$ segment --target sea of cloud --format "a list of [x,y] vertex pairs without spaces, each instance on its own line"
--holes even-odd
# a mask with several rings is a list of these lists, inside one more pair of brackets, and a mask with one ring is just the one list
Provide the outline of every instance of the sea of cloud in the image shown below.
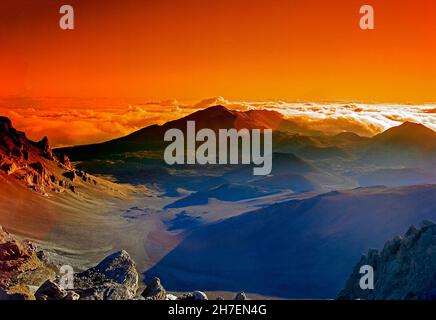
[[280,101],[254,102],[247,102],[229,101],[221,97],[214,97],[195,102],[183,103],[173,100],[169,100],[154,102],[144,102],[140,100],[106,99],[35,99],[10,97],[0,99],[0,115],[9,117],[18,129],[25,132],[29,138],[37,140],[47,135],[53,146],[60,146],[86,144],[104,141],[126,135],[137,130],[152,124],[161,124],[187,115],[195,111],[219,104],[235,110],[265,109],[278,111],[288,118],[311,129],[319,130],[329,134],[333,134],[345,131],[349,131],[366,136],[371,136],[407,121],[420,123],[436,131],[436,105],[361,104],[341,103],[292,103]]

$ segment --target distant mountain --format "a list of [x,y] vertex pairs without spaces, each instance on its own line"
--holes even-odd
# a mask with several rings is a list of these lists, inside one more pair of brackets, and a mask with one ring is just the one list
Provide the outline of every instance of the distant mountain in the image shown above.
[[394,165],[414,167],[421,166],[431,166],[436,165],[436,132],[420,124],[407,122],[399,126],[391,128],[380,134],[372,138],[367,147],[362,157],[363,162],[371,163],[377,165]]
[[301,126],[294,122],[286,119],[279,112],[264,110],[234,111],[219,105],[195,112],[183,118],[168,122],[163,125],[153,125],[137,131],[127,136],[99,144],[62,148],[58,150],[68,155],[73,161],[80,160],[103,159],[117,154],[147,150],[162,150],[166,144],[163,140],[164,135],[167,130],[175,128],[186,132],[187,121],[195,121],[197,130],[207,128],[217,131],[220,129],[230,129],[234,128],[238,130],[245,128],[248,129],[269,129],[310,135],[322,133],[314,131]]
[[[358,299],[369,300],[436,300],[436,225],[429,221],[424,221],[419,229],[413,226],[409,228],[406,234],[402,237],[397,236],[386,243],[381,251],[375,250],[369,250],[368,254],[362,257],[358,263],[354,267],[351,275],[347,281],[344,288],[339,294],[338,298],[352,300]],[[363,276],[360,272],[360,268],[366,265],[372,266],[374,271],[374,288],[363,290],[360,286],[360,280]]]
[[436,220],[436,185],[396,188],[361,188],[349,191],[333,192],[303,200],[294,200],[274,205],[196,229],[175,249],[166,256],[154,267],[145,273],[146,279],[159,275],[171,290],[190,290],[200,286],[206,290],[231,291],[243,286],[247,291],[265,295],[292,298],[334,298],[342,287],[355,263],[368,248],[382,247],[386,239],[404,232],[411,225],[426,219]]
[[[305,174],[317,171],[314,167],[306,161],[290,153],[286,153],[274,152],[272,156],[272,162],[273,164],[271,174],[275,176],[288,174]],[[223,175],[223,179],[224,178],[230,181],[242,182],[246,182],[254,179],[252,167],[255,165],[241,165],[236,167],[232,170]]]
[[434,140],[432,144],[427,144],[425,139],[436,139],[436,132],[429,128],[421,124],[410,122],[406,122],[398,126],[393,127],[379,134],[373,138],[373,142],[407,145],[416,145],[424,149],[430,146],[434,146]]
[[334,136],[324,135],[312,135],[308,136],[299,134],[294,134],[281,131],[275,133],[273,136],[273,140],[274,150],[277,152],[293,153],[306,159],[315,160],[336,159],[340,158],[347,159],[352,157],[356,153],[362,150],[362,149],[368,142],[370,138],[358,136],[359,135],[349,132],[344,132]]

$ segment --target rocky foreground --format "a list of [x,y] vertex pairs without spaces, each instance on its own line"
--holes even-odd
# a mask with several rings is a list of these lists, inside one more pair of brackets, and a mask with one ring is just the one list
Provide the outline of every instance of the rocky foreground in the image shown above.
[[[135,263],[126,251],[119,251],[107,257],[96,266],[80,273],[73,274],[72,283],[65,281],[65,273],[61,274],[61,267],[51,263],[45,252],[37,249],[31,242],[17,240],[0,226],[0,300],[207,300],[208,296],[204,292],[198,291],[177,296],[166,292],[158,278],[153,279],[142,292],[139,292],[139,277]],[[235,300],[248,300],[244,292],[236,295]]]
[[[358,264],[355,267],[352,274],[346,283],[345,287],[340,293],[338,297],[340,299],[388,300],[436,300],[436,225],[429,221],[424,221],[419,229],[412,226],[403,237],[397,237],[386,243],[382,251],[374,250],[370,250],[367,255],[362,257]],[[363,265],[368,265],[374,268],[374,290],[361,290],[359,283],[363,275],[359,273],[360,269]]]
[[[50,262],[48,256],[44,251],[39,251],[30,241],[19,241],[0,227],[0,300],[208,300],[207,296],[204,292],[198,291],[177,296],[166,291],[158,278],[154,278],[141,292],[139,288],[139,277],[135,263],[126,251],[119,251],[107,257],[96,266],[80,273],[72,273],[72,282],[65,281],[65,273],[61,273],[61,267]],[[432,300],[436,299],[436,225],[426,220],[419,229],[411,227],[404,237],[397,237],[387,242],[382,251],[372,250],[358,262],[338,299],[399,300],[409,300],[413,299]],[[359,272],[362,265],[371,265],[374,269],[374,290],[362,290],[359,285],[362,276]],[[234,300],[247,300],[246,295],[241,292],[235,296]]]

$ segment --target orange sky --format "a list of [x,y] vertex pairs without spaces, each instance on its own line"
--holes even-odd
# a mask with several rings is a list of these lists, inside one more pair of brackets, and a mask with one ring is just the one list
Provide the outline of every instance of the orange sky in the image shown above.
[[[436,2],[432,0],[330,0],[222,0],[218,1],[190,0],[61,1],[51,0],[2,0],[0,4],[0,95],[68,97],[142,97],[153,101],[171,98],[190,100],[213,96],[222,96],[234,100],[282,99],[287,100],[347,100],[377,102],[436,102]],[[61,31],[58,26],[60,5],[69,3],[74,6],[76,15],[76,31]],[[376,31],[363,31],[359,29],[359,7],[364,4],[373,4],[376,16]]]

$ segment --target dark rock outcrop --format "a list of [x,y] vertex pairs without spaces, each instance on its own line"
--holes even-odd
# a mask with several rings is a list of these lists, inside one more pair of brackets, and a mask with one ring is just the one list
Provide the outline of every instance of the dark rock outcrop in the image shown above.
[[234,299],[235,300],[237,301],[248,300],[248,299],[245,293],[243,292],[241,292],[237,294]]
[[59,157],[59,160],[62,165],[64,165],[65,169],[70,170],[72,169],[72,166],[69,158],[65,154],[61,154]]
[[40,141],[33,144],[38,147],[42,152],[42,155],[48,159],[50,160],[54,160],[53,153],[51,148],[47,137],[46,136]]
[[67,178],[72,182],[74,182],[76,178],[76,174],[75,171],[68,171],[64,173],[63,172],[63,176]]
[[44,162],[53,162],[56,165],[61,163],[54,156],[46,136],[40,142],[34,142],[28,139],[25,134],[14,129],[10,120],[4,117],[0,117],[0,170],[8,175],[12,175],[36,191],[43,193],[53,190],[59,190],[56,179],[53,179],[54,175],[48,170]]
[[144,297],[147,300],[166,300],[166,291],[161,284],[161,282],[159,278],[154,278],[149,285],[148,284],[140,296]]
[[42,283],[48,279],[52,279],[56,276],[54,270],[48,265],[38,258],[37,252],[35,246],[31,243],[27,241],[18,241],[7,232],[0,227],[0,300],[25,300],[34,299],[32,288],[39,287]]
[[50,280],[47,280],[35,293],[36,300],[56,300],[54,301],[63,300],[70,301],[75,300],[79,300],[81,296],[74,291],[70,290],[66,290],[58,285],[58,284]]
[[89,175],[81,171],[73,170],[70,160],[66,155],[59,153],[55,155],[50,146],[48,138],[44,137],[41,141],[35,142],[28,139],[24,133],[14,129],[10,120],[5,117],[0,117],[0,171],[9,176],[14,177],[30,188],[47,196],[50,191],[61,192],[68,190],[75,191],[74,187],[71,183],[62,181],[62,172],[67,171],[63,173],[69,180],[73,181],[79,173],[84,182],[96,184],[96,180]]
[[[358,264],[355,267],[352,274],[346,283],[344,288],[339,294],[338,299],[393,300],[432,300],[436,299],[436,225],[429,221],[424,221],[419,229],[412,226],[403,237],[397,237],[386,243],[382,251],[370,250],[367,255],[362,257]],[[361,290],[360,286],[360,280],[363,275],[359,273],[360,269],[362,265],[368,265],[373,267],[374,273],[374,289]]]
[[62,300],[66,298],[68,293],[65,289],[62,288],[54,282],[50,280],[47,280],[36,292],[34,297],[38,300]]
[[[154,278],[141,295],[137,295],[139,276],[134,262],[127,252],[123,250],[110,255],[97,265],[83,272],[74,274],[73,278],[74,284],[72,288],[63,288],[60,284],[61,276],[59,266],[50,263],[49,255],[43,251],[37,251],[34,245],[30,242],[17,240],[0,227],[0,300],[96,300],[207,300],[208,296],[204,292],[196,291],[178,296],[167,293],[158,278]],[[246,299],[245,295],[238,294],[240,300]]]
[[134,262],[126,251],[119,251],[109,256],[102,261],[97,266],[75,275],[74,287],[74,291],[80,295],[80,300],[129,300],[135,297],[138,286],[138,282],[139,276]]
[[208,300],[208,298],[207,296],[204,292],[200,291],[193,291],[195,292],[185,294],[179,297],[178,300],[187,301],[197,301]]

